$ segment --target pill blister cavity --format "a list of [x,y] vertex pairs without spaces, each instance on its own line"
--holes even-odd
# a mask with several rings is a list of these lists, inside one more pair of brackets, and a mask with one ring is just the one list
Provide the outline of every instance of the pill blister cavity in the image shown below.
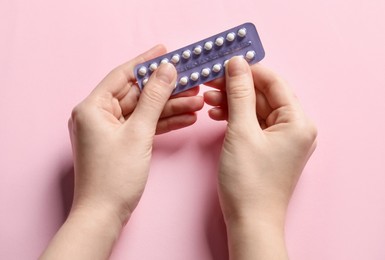
[[147,83],[149,79],[148,78],[144,78],[142,82],[142,84],[144,87]]
[[227,34],[226,39],[227,41],[232,42],[235,40],[235,33],[233,32],[231,32]]
[[247,52],[245,56],[245,59],[248,61],[250,61],[254,59],[256,54],[255,51],[251,50]]
[[218,63],[216,64],[212,67],[213,72],[217,73],[221,70],[222,66],[222,65]]
[[222,37],[218,37],[215,41],[215,45],[219,47],[223,45],[224,42],[224,38]]
[[238,36],[243,38],[244,37],[245,37],[247,32],[246,28],[242,28],[240,29],[239,29],[237,34]]
[[204,44],[204,49],[208,51],[210,51],[212,49],[213,45],[212,41],[209,41]]
[[200,55],[202,51],[202,47],[199,45],[195,47],[193,51],[195,55]]
[[184,91],[192,87],[215,79],[223,75],[224,70],[228,65],[229,59],[235,56],[239,56],[246,60],[249,64],[253,64],[263,58],[264,52],[260,42],[259,37],[252,24],[246,23],[186,46],[177,50],[142,63],[135,66],[135,75],[137,79],[137,83],[142,89],[149,79],[151,74],[163,63],[169,63],[175,66],[177,73],[176,88],[174,94]]
[[210,68],[204,68],[204,70],[203,68],[201,72],[202,76],[207,77],[209,76],[211,71]]
[[195,72],[191,74],[190,79],[193,81],[197,81],[199,78],[199,73],[197,72]]
[[185,50],[184,52],[183,50],[182,57],[185,59],[189,59],[191,56],[191,51],[189,50]]
[[152,62],[154,63],[151,63],[149,67],[150,71],[152,71],[152,72],[156,70],[158,66],[156,62]]
[[183,86],[187,85],[188,81],[188,77],[186,76],[182,77],[179,81],[180,85],[184,85]]
[[144,66],[143,66],[139,68],[138,73],[141,77],[142,76],[146,75],[147,71],[147,68]]
[[179,54],[174,54],[171,59],[171,61],[173,64],[177,64],[180,60],[180,58]]

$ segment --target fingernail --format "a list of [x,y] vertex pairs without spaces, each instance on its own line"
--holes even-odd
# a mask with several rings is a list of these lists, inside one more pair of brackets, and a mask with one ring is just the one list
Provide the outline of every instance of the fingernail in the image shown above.
[[228,76],[232,77],[242,75],[248,72],[248,64],[244,59],[244,58],[239,56],[235,56],[229,61],[226,67],[227,67]]
[[174,67],[172,64],[166,63],[167,64],[162,64],[156,71],[156,78],[163,82],[167,84],[171,84],[174,78],[176,72]]

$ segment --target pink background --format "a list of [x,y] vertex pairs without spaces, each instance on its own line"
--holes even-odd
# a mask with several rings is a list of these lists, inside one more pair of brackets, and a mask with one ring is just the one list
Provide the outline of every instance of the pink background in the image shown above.
[[[385,4],[384,0],[250,1],[243,0],[141,1],[85,1],[1,0],[0,6],[0,259],[33,259],[37,257],[64,220],[71,203],[72,165],[67,123],[72,107],[84,98],[106,73],[115,67],[158,43],[163,43],[172,50],[247,21],[256,24],[266,50],[266,57],[263,63],[274,69],[290,82],[307,112],[317,123],[319,130],[319,142],[318,149],[308,164],[294,194],[287,218],[287,242],[291,259],[350,259],[385,259],[385,118]],[[211,121],[207,115],[207,106],[199,115],[198,123],[190,128],[157,137],[150,177],[146,191],[133,217],[123,232],[111,259],[150,259],[219,260],[227,258],[225,233],[215,189],[216,164],[225,124]]]

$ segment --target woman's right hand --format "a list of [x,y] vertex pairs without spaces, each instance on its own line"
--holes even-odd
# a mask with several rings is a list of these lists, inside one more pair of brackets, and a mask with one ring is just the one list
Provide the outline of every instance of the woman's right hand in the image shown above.
[[241,226],[252,230],[261,225],[275,228],[283,232],[286,209],[293,191],[305,165],[315,148],[317,131],[315,126],[305,114],[300,105],[298,100],[286,83],[272,72],[258,63],[250,67],[243,58],[235,57],[230,60],[226,67],[226,73],[225,80],[209,83],[218,90],[207,91],[204,96],[205,102],[215,107],[209,111],[210,117],[216,120],[227,120],[228,124],[221,154],[218,181],[218,190],[222,209],[230,237],[234,234],[232,228],[238,230]]

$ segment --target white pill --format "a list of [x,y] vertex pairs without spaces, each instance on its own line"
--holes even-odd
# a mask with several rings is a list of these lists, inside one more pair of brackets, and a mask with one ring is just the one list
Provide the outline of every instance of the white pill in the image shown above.
[[183,50],[182,57],[185,59],[189,59],[191,56],[191,51],[189,50],[185,50],[184,52]]
[[210,68],[206,68],[202,69],[201,74],[203,75],[201,76],[208,77],[210,74]]
[[169,62],[170,61],[166,58],[164,58],[161,60],[161,64],[165,64]]
[[145,66],[141,66],[138,71],[138,73],[141,77],[142,76],[146,75],[147,71],[147,68]]
[[215,45],[220,46],[222,46],[224,42],[224,38],[222,37],[218,37],[215,41]]
[[222,65],[218,63],[216,64],[212,67],[212,70],[216,73],[217,73],[221,70],[222,66]]
[[224,67],[226,67],[226,66],[229,61],[228,59],[224,61]]
[[180,61],[180,57],[179,54],[174,54],[171,59],[171,62],[175,64],[176,64]]
[[183,76],[185,77],[180,78],[179,83],[182,85],[187,85],[188,81],[189,80],[187,76]]
[[251,50],[247,52],[245,56],[246,60],[250,61],[250,60],[254,59],[255,55],[255,51]]
[[148,78],[144,78],[142,82],[142,84],[144,87],[147,83],[149,79]]
[[193,81],[197,81],[199,78],[199,73],[197,72],[195,72],[190,75],[190,79]]
[[243,28],[239,29],[237,34],[238,34],[239,37],[245,37],[247,32],[246,28]]
[[155,71],[156,70],[158,66],[156,62],[154,62],[150,64],[149,68],[151,71]]
[[204,49],[208,51],[212,49],[213,45],[212,41],[209,41],[204,44]]
[[226,40],[230,42],[234,41],[235,37],[235,33],[233,32],[229,33],[228,33],[226,37]]
[[193,54],[200,55],[202,51],[202,47],[199,45],[195,47],[193,51],[195,53]]

